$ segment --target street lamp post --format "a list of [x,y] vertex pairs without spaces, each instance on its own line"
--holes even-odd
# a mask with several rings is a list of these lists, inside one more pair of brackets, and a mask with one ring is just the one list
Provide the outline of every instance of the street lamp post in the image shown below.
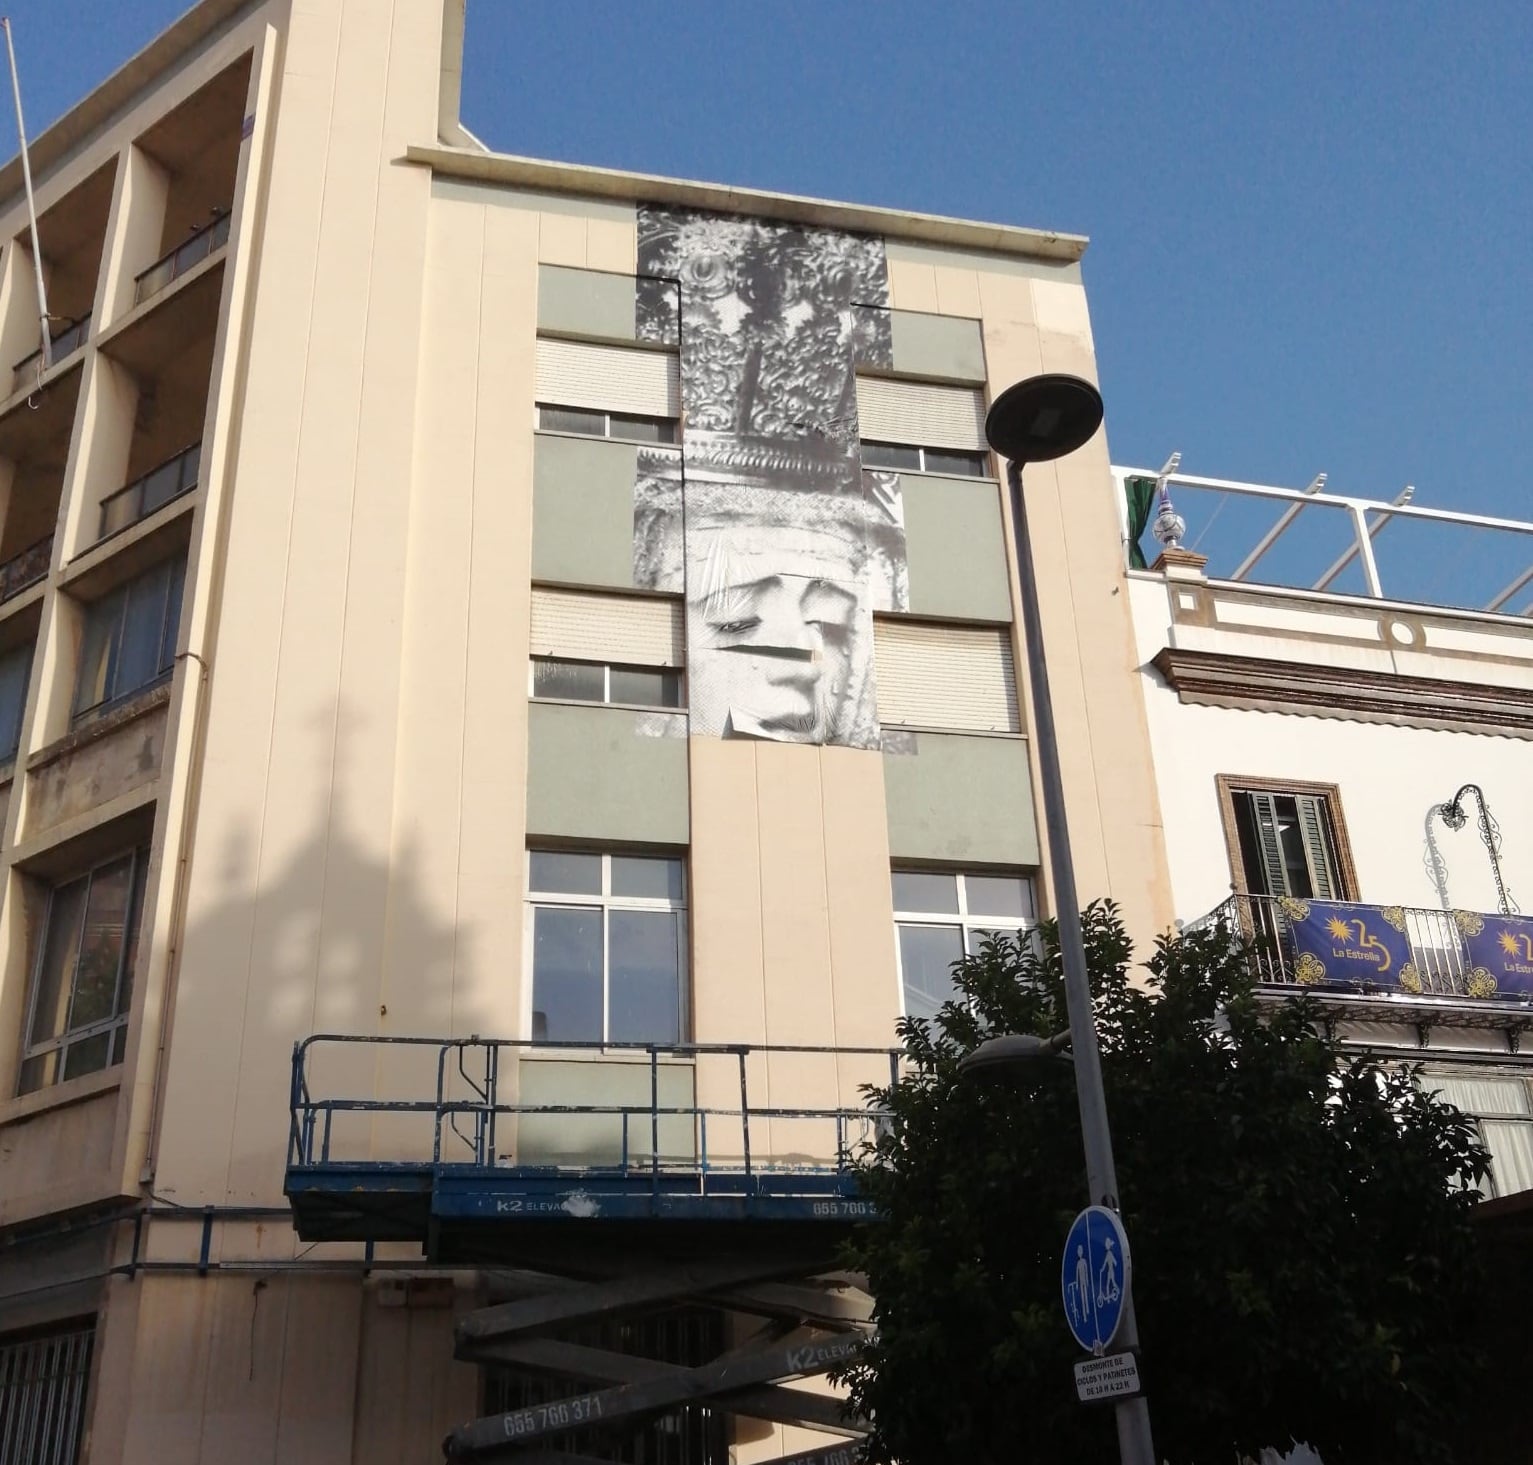
[[[1049,855],[1090,1202],[1118,1210],[1117,1185],[1066,816],[1054,719],[1022,483],[1022,468],[1026,463],[1052,461],[1078,449],[1095,433],[1103,417],[1102,399],[1093,384],[1071,375],[1030,377],[1009,387],[991,405],[984,428],[990,447],[1007,460],[1031,701],[1033,706]],[[1120,1457],[1124,1465],[1156,1465],[1148,1409],[1143,1396],[1116,1404]],[[1137,1351],[1138,1337],[1132,1294],[1126,1300],[1119,1335],[1122,1346]],[[1012,1061],[1033,1062],[1041,1053],[1032,1046],[1020,1047]]]

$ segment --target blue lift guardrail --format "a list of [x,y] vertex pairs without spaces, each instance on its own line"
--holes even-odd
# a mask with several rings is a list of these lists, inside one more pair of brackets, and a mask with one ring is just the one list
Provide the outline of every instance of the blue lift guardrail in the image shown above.
[[[857,1195],[852,1155],[875,1131],[882,1114],[866,1106],[754,1102],[751,1086],[794,1090],[794,1070],[818,1066],[821,1090],[832,1073],[838,1098],[845,1086],[892,1082],[898,1075],[899,1049],[732,1044],[556,1043],[473,1037],[453,1039],[322,1034],[294,1045],[286,1190],[305,1240],[427,1240],[443,1227],[554,1221],[851,1220],[869,1212]],[[520,1083],[537,1060],[592,1061],[593,1086],[601,1085],[603,1060],[648,1066],[648,1094],[641,1102],[521,1103]],[[552,1162],[526,1139],[535,1129],[542,1143],[593,1120],[606,1145],[577,1163]],[[367,1073],[365,1096],[320,1091],[314,1070],[333,1066],[346,1073]],[[691,1102],[665,1102],[663,1079],[675,1081],[677,1068],[691,1088]],[[409,1096],[411,1066],[421,1081],[425,1062],[435,1068],[430,1091]],[[794,1147],[765,1141],[774,1122],[793,1135]],[[706,1073],[710,1102],[699,1102],[696,1086]]]

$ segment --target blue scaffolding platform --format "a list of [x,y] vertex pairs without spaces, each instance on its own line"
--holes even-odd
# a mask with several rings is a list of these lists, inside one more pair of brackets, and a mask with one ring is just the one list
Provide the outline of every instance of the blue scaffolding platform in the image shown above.
[[481,1254],[559,1223],[590,1234],[658,1229],[677,1238],[697,1225],[730,1222],[775,1230],[808,1222],[842,1227],[870,1213],[858,1195],[851,1157],[873,1134],[882,1116],[863,1102],[863,1086],[887,1084],[897,1074],[898,1050],[768,1045],[555,1044],[481,1038],[449,1039],[318,1035],[294,1046],[286,1188],[300,1236],[307,1241],[418,1241],[430,1256]]

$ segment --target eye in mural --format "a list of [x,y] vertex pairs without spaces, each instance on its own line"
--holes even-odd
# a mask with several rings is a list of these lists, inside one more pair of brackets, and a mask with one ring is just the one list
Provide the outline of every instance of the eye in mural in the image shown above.
[[673,455],[641,456],[635,495],[635,581],[657,589],[685,591],[692,733],[877,748],[879,741],[874,692],[872,613],[907,607],[905,544],[897,475],[860,472],[854,371],[858,362],[887,367],[891,358],[886,261],[880,240],[766,222],[640,207],[638,219],[640,336],[679,343],[684,432],[680,483]]

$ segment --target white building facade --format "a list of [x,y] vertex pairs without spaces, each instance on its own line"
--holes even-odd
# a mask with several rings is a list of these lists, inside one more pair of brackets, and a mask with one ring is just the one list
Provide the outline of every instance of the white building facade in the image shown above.
[[[1533,1057],[1522,1037],[1533,1015],[1533,923],[1520,920],[1519,896],[1533,908],[1533,743],[1533,639],[1527,573],[1499,573],[1533,556],[1533,525],[1328,492],[1118,470],[1145,515],[1157,484],[1186,523],[1185,541],[1213,555],[1175,546],[1128,578],[1176,918],[1184,927],[1221,911],[1258,942],[1258,975],[1271,995],[1306,987],[1322,997],[1345,1042],[1423,1063],[1425,1078],[1474,1115],[1493,1158],[1491,1195],[1508,1198],[1533,1187]],[[1334,938],[1316,919],[1339,922]]]

